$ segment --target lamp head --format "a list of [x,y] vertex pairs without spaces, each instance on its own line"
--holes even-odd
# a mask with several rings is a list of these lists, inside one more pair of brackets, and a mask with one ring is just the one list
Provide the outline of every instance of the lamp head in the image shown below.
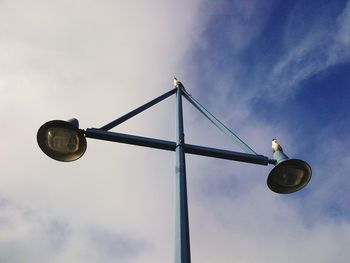
[[83,131],[79,129],[78,119],[73,119],[68,121],[56,120],[50,121],[42,125],[39,129],[37,135],[37,141],[42,151],[48,156],[58,161],[68,162],[73,161],[78,159],[85,153],[87,145],[85,137]]
[[307,185],[311,178],[312,172],[311,167],[305,161],[297,159],[288,159],[278,163],[272,170],[269,175],[267,180],[267,184],[269,188],[273,191],[277,193],[284,194],[292,193],[300,190]]

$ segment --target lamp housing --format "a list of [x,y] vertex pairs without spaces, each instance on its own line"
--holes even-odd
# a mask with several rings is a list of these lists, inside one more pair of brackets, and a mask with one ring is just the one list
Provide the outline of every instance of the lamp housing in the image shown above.
[[306,186],[310,180],[312,174],[312,170],[309,164],[303,160],[295,159],[290,159],[282,152],[274,152],[274,156],[277,161],[277,165],[273,168],[269,174],[267,181],[268,188],[274,192],[282,194],[286,194],[295,192],[300,190]]
[[74,161],[78,159],[85,153],[87,146],[86,137],[85,139],[84,131],[79,129],[79,123],[77,119],[72,119],[68,121],[54,120],[47,122],[40,127],[37,133],[37,141],[39,146],[44,153],[51,158],[58,161],[67,162]]

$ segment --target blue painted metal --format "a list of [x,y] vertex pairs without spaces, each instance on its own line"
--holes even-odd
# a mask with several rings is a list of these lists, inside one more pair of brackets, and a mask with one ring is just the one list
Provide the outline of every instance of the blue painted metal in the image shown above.
[[79,129],[79,123],[78,119],[74,118],[72,118],[67,121],[67,122],[71,123],[73,126]]
[[[186,176],[185,153],[249,163],[264,165],[280,163],[289,158],[282,152],[275,152],[273,159],[257,154],[247,145],[223,124],[210,113],[185,90],[181,82],[178,82],[176,87],[172,90],[164,94],[98,129],[92,128],[79,131],[84,132],[86,137],[90,138],[123,143],[171,151],[175,151],[176,155],[176,167],[175,171],[176,185],[176,195],[175,199],[176,203],[175,252],[175,263],[191,263],[188,207],[187,188]],[[158,103],[176,93],[176,142],[112,132],[108,131],[116,126]],[[222,131],[233,139],[246,153],[243,153],[212,148],[188,144],[185,144],[183,122],[182,95],[215,125]],[[78,123],[75,119],[69,121],[78,128]]]
[[276,161],[274,160],[270,160],[269,158],[262,155],[256,155],[237,152],[219,149],[207,147],[200,146],[194,145],[186,144],[184,145],[185,151],[186,153],[204,156],[217,158],[221,159],[232,160],[242,162],[258,164],[263,165],[268,165],[269,163],[273,163]]
[[[86,137],[90,138],[116,142],[123,143],[140,146],[171,151],[176,151],[176,143],[172,141],[161,140],[152,138],[138,136],[120,133],[112,132],[94,128],[89,128],[91,129],[86,129],[85,133]],[[197,155],[217,158],[236,161],[256,164],[265,165],[272,164],[276,164],[276,160],[272,160],[262,155],[255,155],[225,150],[201,146],[183,143],[183,149],[185,153]]]
[[273,158],[275,159],[277,164],[281,163],[281,162],[289,159],[288,156],[281,151],[275,151],[273,154]]
[[245,143],[235,134],[207,110],[197,101],[184,89],[183,90],[183,94],[186,99],[197,109],[206,117],[218,128],[224,133],[230,137],[244,152],[251,154],[258,154],[254,151]]
[[113,128],[131,118],[149,108],[165,99],[174,94],[175,94],[176,90],[176,88],[173,88],[175,89],[169,91],[158,97],[147,103],[128,113],[113,121],[108,124],[107,124],[99,129],[107,131]]
[[175,225],[175,263],[191,263],[190,248],[189,225],[188,210],[187,189],[185,161],[184,140],[183,118],[182,105],[182,85],[178,85],[176,95],[176,165],[175,173],[176,177],[176,193],[175,200],[176,204]]
[[134,145],[147,147],[152,148],[167,150],[171,151],[175,151],[176,146],[175,142],[168,141],[150,138],[132,135],[112,132],[99,129],[92,128],[90,129],[86,129],[85,133],[86,137],[91,138],[122,143],[130,144]]
[[[187,189],[186,174],[185,153],[243,162],[259,164],[262,165],[275,164],[277,160],[272,160],[267,157],[261,155],[257,155],[254,151],[209,112],[186,91],[179,81],[176,88],[151,101],[106,125],[98,129],[91,128],[85,131],[86,137],[135,145],[166,150],[175,151],[176,155],[176,166],[175,170],[176,190],[175,203],[176,201],[175,222],[175,263],[191,263],[189,225],[188,206]],[[125,134],[110,132],[108,130],[129,119],[175,93],[176,91],[176,142],[168,141]],[[231,138],[246,153],[242,153],[212,148],[188,144],[185,144],[185,140],[183,122],[182,95],[217,127]]]

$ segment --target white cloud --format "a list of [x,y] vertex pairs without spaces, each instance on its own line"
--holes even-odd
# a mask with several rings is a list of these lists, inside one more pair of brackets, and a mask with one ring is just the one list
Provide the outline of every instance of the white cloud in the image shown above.
[[[343,11],[337,18],[337,23],[332,23],[332,18],[328,12],[321,8],[316,14],[313,14],[311,9],[309,14],[302,13],[297,13],[303,9],[300,5],[290,17],[289,23],[285,30],[285,52],[277,61],[271,71],[265,84],[265,88],[271,93],[278,95],[280,99],[286,98],[298,88],[302,81],[319,73],[330,67],[350,60],[348,32],[350,15],[349,10],[350,3],[348,2]],[[305,23],[301,26],[299,23]],[[299,34],[294,33],[299,31]]]
[[[93,1],[64,1],[50,2],[37,0],[29,2],[19,1],[0,1],[0,119],[2,124],[0,157],[2,165],[0,190],[3,197],[20,207],[40,215],[27,218],[18,209],[8,206],[2,217],[8,224],[0,226],[2,248],[0,258],[8,262],[31,262],[86,262],[115,262],[116,254],[109,254],[107,243],[130,242],[127,246],[133,254],[141,245],[140,254],[131,257],[130,262],[168,262],[172,259],[173,223],[173,166],[175,161],[172,154],[129,146],[89,140],[87,154],[76,163],[57,163],[42,154],[36,143],[36,133],[41,124],[51,119],[66,119],[77,116],[83,128],[98,127],[122,115],[172,88],[172,74],[183,74],[181,60],[196,33],[197,1],[104,1],[100,3]],[[170,98],[167,102],[120,127],[119,131],[152,136],[173,136],[174,120],[173,108],[174,100]],[[96,243],[106,231],[110,234],[104,244],[96,248]],[[100,235],[98,230],[90,230],[96,226],[104,231]],[[123,256],[124,250],[114,252]],[[121,242],[116,242],[121,235]]]

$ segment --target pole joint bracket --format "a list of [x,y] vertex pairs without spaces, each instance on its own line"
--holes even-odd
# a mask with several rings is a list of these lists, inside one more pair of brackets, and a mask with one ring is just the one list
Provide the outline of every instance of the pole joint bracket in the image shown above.
[[182,139],[178,139],[180,140],[176,142],[176,147],[181,146],[185,145],[184,144],[184,140]]

